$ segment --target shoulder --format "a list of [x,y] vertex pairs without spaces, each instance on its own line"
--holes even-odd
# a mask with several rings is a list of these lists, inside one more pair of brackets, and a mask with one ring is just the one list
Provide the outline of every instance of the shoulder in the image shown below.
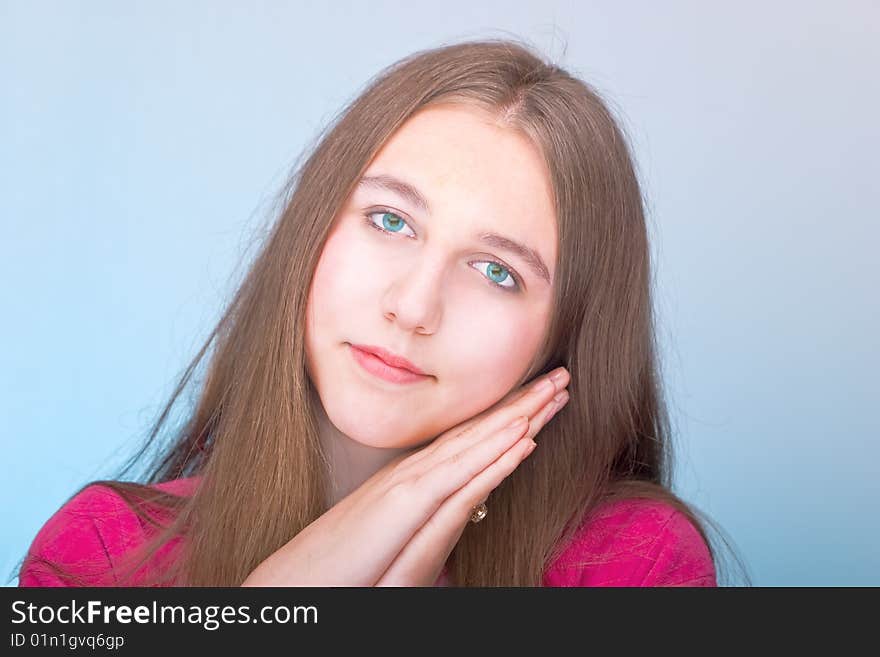
[[604,503],[592,512],[578,529],[570,543],[544,576],[547,586],[716,586],[716,574],[711,554],[699,531],[685,515],[664,501],[628,498]]
[[[80,578],[79,585],[114,585],[113,568],[121,555],[144,541],[145,533],[141,520],[120,495],[108,486],[100,484],[91,484],[82,489],[68,500],[44,523],[31,543],[19,574],[19,586],[68,586],[71,582],[57,570]],[[177,494],[188,494],[193,487],[194,477],[152,485],[157,489]]]

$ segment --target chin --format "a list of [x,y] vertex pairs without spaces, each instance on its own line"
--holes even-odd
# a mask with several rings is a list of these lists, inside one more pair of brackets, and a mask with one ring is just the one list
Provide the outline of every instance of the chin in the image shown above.
[[367,416],[352,412],[351,406],[342,406],[347,410],[342,410],[338,413],[329,412],[328,417],[333,425],[342,433],[353,441],[368,447],[379,448],[399,448],[403,437],[404,430],[402,423],[386,416],[382,418]]

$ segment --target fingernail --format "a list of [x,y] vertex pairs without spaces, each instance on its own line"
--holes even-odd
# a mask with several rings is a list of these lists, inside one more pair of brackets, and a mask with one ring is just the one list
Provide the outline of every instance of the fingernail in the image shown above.
[[556,372],[551,375],[551,380],[555,383],[561,383],[568,375],[568,371],[564,368],[559,368]]
[[533,452],[537,445],[535,441],[531,440],[529,445],[526,449],[525,456],[529,455]]
[[547,419],[545,422],[549,422],[565,404],[566,402],[565,398],[561,401],[557,401],[552,411],[548,414]]
[[553,397],[553,401],[557,403],[557,407],[568,395],[567,391],[564,390],[559,392]]

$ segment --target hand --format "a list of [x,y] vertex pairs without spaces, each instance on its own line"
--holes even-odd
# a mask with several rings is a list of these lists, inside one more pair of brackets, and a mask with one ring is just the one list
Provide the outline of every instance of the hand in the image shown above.
[[[480,502],[529,455],[532,439],[552,415],[556,404],[551,400],[558,391],[563,391],[562,405],[567,399],[568,373],[560,368],[562,382],[541,387],[551,376],[546,375],[510,393],[491,408],[440,435],[425,448],[392,461],[267,558],[246,579],[241,586],[356,586],[433,584],[468,521],[472,507]],[[520,416],[528,420],[516,427],[510,424]]]
[[[440,507],[407,544],[375,586],[432,586],[436,581],[448,557],[468,523],[473,507],[483,501],[535,448],[532,439],[568,400],[567,386],[569,379],[568,372],[560,368],[546,376],[513,391],[486,411],[444,433],[424,449],[410,458],[418,460],[439,452],[441,457],[460,458],[462,447],[479,443],[493,434],[511,415],[528,416],[529,424],[525,435],[502,454],[488,467],[443,502]],[[549,393],[538,389],[543,381],[561,372],[563,376],[554,382],[556,388]],[[551,397],[558,392],[560,398],[558,402]],[[463,440],[467,445],[457,445]]]

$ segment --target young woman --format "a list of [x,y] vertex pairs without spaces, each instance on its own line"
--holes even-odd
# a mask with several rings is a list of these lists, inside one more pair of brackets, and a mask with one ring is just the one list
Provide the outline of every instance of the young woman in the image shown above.
[[627,143],[606,106],[589,86],[514,41],[466,42],[414,54],[383,71],[341,114],[291,180],[286,205],[222,318],[187,370],[132,466],[145,452],[212,343],[207,372],[188,420],[153,462],[143,483],[99,480],[81,489],[40,529],[20,569],[20,585],[616,586],[717,585],[715,555],[695,511],[670,491],[669,430],[661,395],[651,306],[649,252],[641,195]]

